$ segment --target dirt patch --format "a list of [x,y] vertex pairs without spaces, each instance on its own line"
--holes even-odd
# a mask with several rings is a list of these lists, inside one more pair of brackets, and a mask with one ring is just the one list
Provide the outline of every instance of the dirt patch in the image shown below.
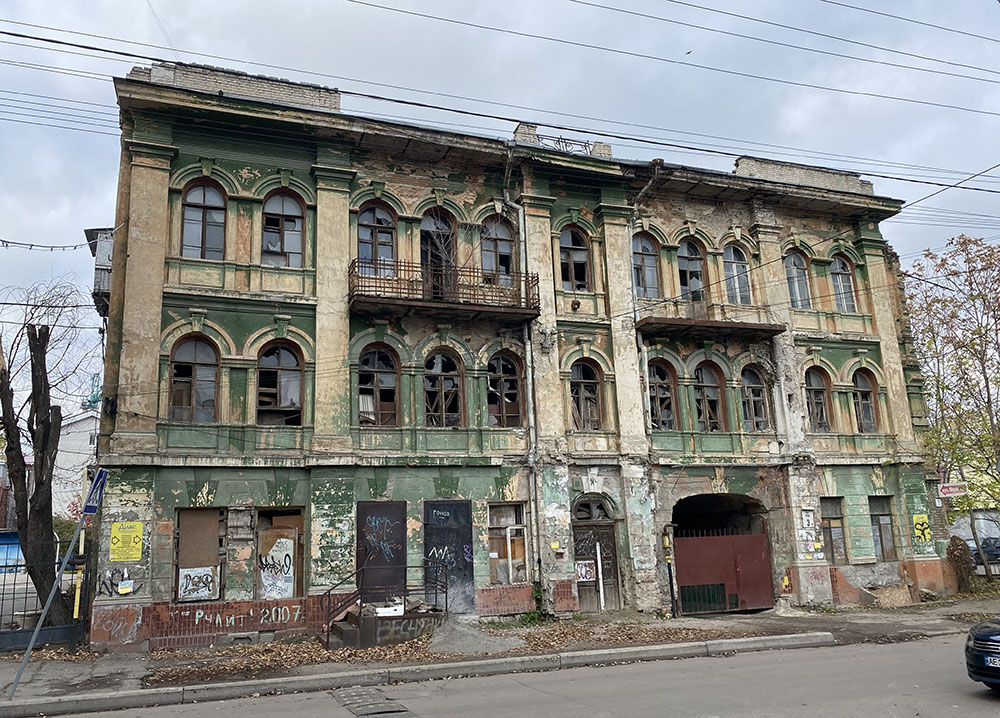
[[972,624],[997,618],[995,613],[960,613],[950,615],[949,618],[954,621],[965,622]]
[[[96,660],[105,654],[101,652],[93,652],[83,648],[74,650],[64,647],[46,647],[33,649],[31,657],[31,661],[53,661],[74,662]],[[23,652],[0,654],[0,660],[15,660],[19,661],[23,659]]]
[[525,641],[527,652],[549,652],[562,650],[589,649],[613,646],[622,646],[675,643],[755,636],[760,633],[738,630],[719,630],[661,626],[642,623],[598,622],[546,622],[539,626],[527,628],[492,628],[488,632],[494,635],[517,637]]

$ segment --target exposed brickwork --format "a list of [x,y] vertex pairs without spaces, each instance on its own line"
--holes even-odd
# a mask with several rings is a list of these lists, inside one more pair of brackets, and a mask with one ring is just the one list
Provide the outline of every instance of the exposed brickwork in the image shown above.
[[502,586],[496,586],[476,589],[476,612],[481,616],[498,616],[524,613],[535,609],[534,589],[532,585]]
[[824,188],[831,190],[873,195],[873,187],[871,183],[860,179],[859,175],[854,173],[750,157],[740,157],[736,162],[734,174],[738,175]]
[[853,604],[860,602],[860,590],[849,582],[843,575],[841,571],[838,567],[830,567],[830,574],[834,605],[847,604]]
[[553,581],[553,605],[555,613],[571,612],[575,612],[579,610],[579,602],[574,590],[574,582],[570,580]]

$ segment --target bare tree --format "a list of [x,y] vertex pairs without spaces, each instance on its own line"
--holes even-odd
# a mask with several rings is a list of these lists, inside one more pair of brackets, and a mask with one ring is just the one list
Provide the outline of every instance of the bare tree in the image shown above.
[[[94,331],[88,340],[81,322],[89,298],[72,285],[62,282],[33,285],[27,289],[9,288],[3,291],[6,323],[15,326],[0,341],[0,420],[6,442],[5,451],[9,478],[14,492],[17,529],[29,576],[39,597],[48,596],[56,577],[57,554],[52,521],[52,479],[62,423],[62,401],[79,401],[89,370],[99,359],[99,335]],[[73,617],[69,608],[62,600],[53,602],[48,619],[54,626],[69,623]]]

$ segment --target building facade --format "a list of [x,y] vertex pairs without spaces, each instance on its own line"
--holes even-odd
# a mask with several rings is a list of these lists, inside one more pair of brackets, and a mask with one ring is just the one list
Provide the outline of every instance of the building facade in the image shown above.
[[946,589],[942,524],[918,446],[925,413],[919,371],[911,350],[896,260],[878,228],[902,206],[848,173],[741,157],[733,173],[616,159],[602,142],[576,153],[555,147],[523,123],[509,142],[345,115],[335,90],[193,65],[159,64],[115,80],[124,132],[111,272],[100,462],[112,471],[102,510],[99,573],[109,587],[93,605],[92,642],[134,648],[220,642],[228,636],[313,631],[324,623],[323,594],[353,588],[360,569],[396,582],[431,561],[447,566],[451,610],[497,616],[541,608],[556,614],[617,609],[689,613],[771,606],[782,594],[798,605],[858,601],[862,591]]

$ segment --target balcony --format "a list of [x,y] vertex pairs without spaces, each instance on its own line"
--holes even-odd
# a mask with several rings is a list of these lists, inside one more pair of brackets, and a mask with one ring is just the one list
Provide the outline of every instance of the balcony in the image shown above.
[[639,316],[635,327],[647,336],[660,336],[699,341],[717,339],[721,337],[736,337],[753,342],[769,338],[786,331],[786,325],[773,322],[766,308],[752,305],[738,305],[700,301],[692,302],[670,299],[650,301],[639,300]]
[[501,320],[522,321],[539,315],[539,294],[538,275],[533,273],[488,273],[477,267],[422,265],[415,262],[353,259],[349,269],[349,300],[352,311],[385,312],[403,315],[413,313],[436,314],[446,312],[451,316],[472,320],[488,315]]

